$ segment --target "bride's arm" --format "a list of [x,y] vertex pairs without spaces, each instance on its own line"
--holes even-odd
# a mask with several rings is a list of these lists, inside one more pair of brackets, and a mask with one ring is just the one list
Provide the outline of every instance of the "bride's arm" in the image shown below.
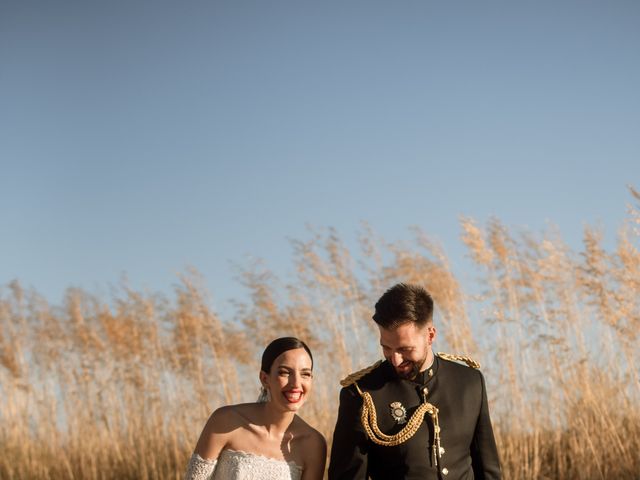
[[209,480],[211,479],[217,463],[217,460],[205,460],[198,453],[193,453],[188,463],[186,472],[183,480]]
[[218,456],[227,443],[232,430],[229,420],[232,409],[232,407],[222,407],[211,414],[200,436],[193,454],[189,461],[184,479],[187,480],[209,480],[213,474]]
[[302,475],[301,480],[320,480],[324,477],[325,470],[327,447],[326,441],[323,435],[314,430],[308,441],[308,445],[305,445],[305,449],[308,453],[305,462],[305,467]]

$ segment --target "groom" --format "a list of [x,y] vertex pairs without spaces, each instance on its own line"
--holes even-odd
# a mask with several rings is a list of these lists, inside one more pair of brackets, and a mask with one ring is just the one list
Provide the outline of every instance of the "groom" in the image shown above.
[[[436,330],[433,324],[433,301],[427,291],[417,285],[398,284],[389,289],[376,304],[373,318],[379,329],[381,346],[386,360],[348,376],[342,383],[339,412],[333,438],[328,480],[349,479],[501,479],[501,471],[488,408],[485,382],[478,365],[469,358],[443,354],[434,355],[432,345],[436,337]],[[452,360],[465,361],[467,367]]]

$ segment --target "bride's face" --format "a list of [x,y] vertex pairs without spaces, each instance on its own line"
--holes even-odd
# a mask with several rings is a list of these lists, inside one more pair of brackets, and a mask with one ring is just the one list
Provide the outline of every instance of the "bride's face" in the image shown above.
[[268,374],[260,371],[260,378],[263,385],[270,393],[272,403],[288,411],[298,411],[310,393],[312,385],[312,362],[310,356],[303,348],[284,351],[274,361]]

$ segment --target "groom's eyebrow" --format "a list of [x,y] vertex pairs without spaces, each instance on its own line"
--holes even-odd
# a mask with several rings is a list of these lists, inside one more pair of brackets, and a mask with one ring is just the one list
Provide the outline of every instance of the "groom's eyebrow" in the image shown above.
[[[402,345],[398,347],[394,350],[408,350],[416,348],[412,345]],[[380,342],[380,345],[384,348],[390,348],[390,349],[392,348]]]

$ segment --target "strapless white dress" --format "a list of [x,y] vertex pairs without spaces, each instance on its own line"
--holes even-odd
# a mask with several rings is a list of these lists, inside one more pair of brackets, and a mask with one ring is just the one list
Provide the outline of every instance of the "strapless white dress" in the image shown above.
[[185,480],[252,480],[256,479],[275,480],[300,480],[303,471],[302,467],[292,462],[270,458],[255,454],[232,450],[224,449],[216,460],[206,460],[194,453],[189,462]]

